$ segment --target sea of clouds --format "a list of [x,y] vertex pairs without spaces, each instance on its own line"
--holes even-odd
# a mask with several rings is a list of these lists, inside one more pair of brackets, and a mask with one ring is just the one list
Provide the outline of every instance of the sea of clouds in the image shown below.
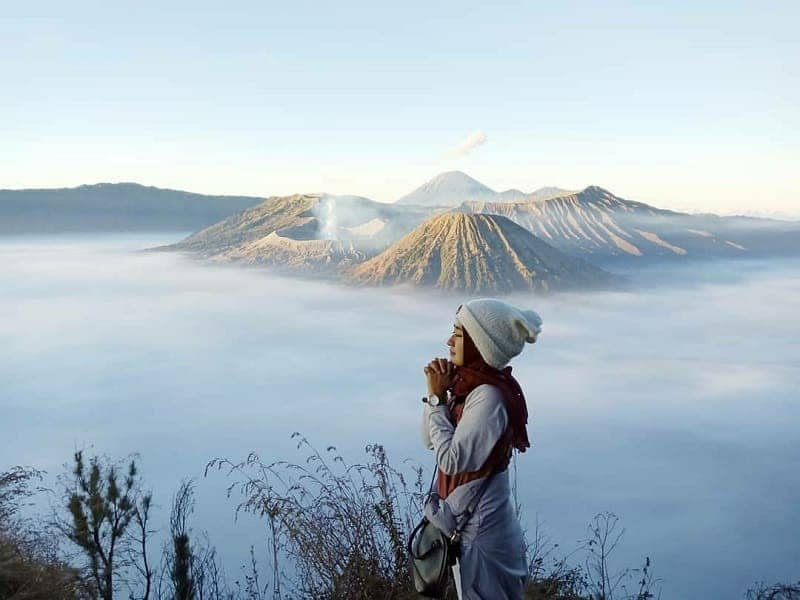
[[[364,458],[364,445],[380,441],[397,464],[406,457],[429,466],[432,458],[418,440],[424,365],[435,356],[444,356],[456,306],[466,298],[422,292],[352,289],[329,284],[275,277],[260,270],[198,264],[178,255],[137,251],[184,237],[179,234],[18,237],[0,240],[0,470],[20,463],[47,470],[51,481],[80,447],[119,458],[139,451],[144,476],[160,506],[155,519],[163,524],[174,491],[184,477],[199,478],[195,529],[205,529],[224,557],[228,573],[237,573],[252,543],[263,549],[263,526],[251,519],[233,520],[236,498],[226,499],[227,478],[217,472],[203,479],[205,462],[220,456],[240,460],[253,450],[267,460],[303,460],[290,433],[298,430],[320,449],[333,444],[351,461]],[[528,526],[538,523],[566,554],[587,536],[586,525],[598,511],[614,511],[627,531],[611,566],[637,566],[649,555],[667,598],[738,598],[756,581],[797,580],[800,561],[800,403],[800,317],[800,267],[787,262],[743,261],[686,264],[627,273],[641,285],[625,291],[540,297],[516,294],[510,301],[539,312],[545,322],[540,340],[511,363],[529,399],[531,449],[518,459],[518,492]]]

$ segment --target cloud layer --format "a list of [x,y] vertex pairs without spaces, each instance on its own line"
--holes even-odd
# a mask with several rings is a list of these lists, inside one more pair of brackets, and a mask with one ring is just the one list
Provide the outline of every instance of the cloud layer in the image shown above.
[[[215,456],[242,458],[252,449],[268,459],[300,459],[289,434],[300,430],[320,447],[334,443],[349,459],[360,459],[365,443],[383,442],[397,463],[406,456],[429,465],[433,459],[419,444],[420,397],[424,391],[422,366],[434,356],[442,356],[458,298],[358,290],[274,277],[256,270],[201,266],[172,255],[130,253],[133,249],[174,241],[165,237],[97,236],[86,238],[0,240],[0,311],[9,317],[0,321],[0,439],[8,440],[0,456],[0,470],[21,462],[57,473],[76,447],[87,445],[116,456],[141,451],[143,472],[164,507],[182,477],[201,476],[204,463]],[[635,292],[510,298],[513,303],[538,310],[544,320],[544,334],[511,364],[529,399],[531,449],[518,460],[519,495],[528,524],[539,518],[548,534],[566,550],[573,548],[594,513],[612,509],[628,530],[614,566],[634,566],[650,555],[667,597],[738,598],[755,579],[786,580],[796,576],[799,483],[793,470],[800,459],[800,407],[797,403],[800,325],[792,299],[800,294],[797,266],[716,264],[702,268],[691,284],[676,285],[680,272],[644,274],[654,286]],[[225,498],[226,479],[216,475],[200,480],[196,525],[207,529],[234,573],[247,558],[249,545],[262,543],[246,522],[233,522],[233,501]]]

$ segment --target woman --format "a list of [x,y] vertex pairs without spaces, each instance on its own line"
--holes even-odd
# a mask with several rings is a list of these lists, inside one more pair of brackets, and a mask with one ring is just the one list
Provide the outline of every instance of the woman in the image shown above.
[[462,600],[514,600],[522,598],[527,569],[523,536],[511,499],[508,466],[513,449],[523,452],[530,446],[526,431],[527,411],[524,396],[507,363],[523,349],[525,343],[534,343],[541,330],[542,319],[533,311],[523,311],[497,299],[476,299],[461,305],[456,312],[454,331],[446,343],[450,348],[450,360],[439,358],[433,360],[424,368],[428,389],[422,424],[423,444],[435,452],[437,464],[436,489],[426,500],[424,511],[430,521],[449,537],[456,525],[456,519],[479,493],[483,483],[490,477],[471,517],[462,530],[460,556],[453,570],[458,596]]

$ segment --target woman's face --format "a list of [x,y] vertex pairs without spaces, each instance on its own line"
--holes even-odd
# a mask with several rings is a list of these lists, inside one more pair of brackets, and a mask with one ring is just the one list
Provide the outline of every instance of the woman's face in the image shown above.
[[464,366],[464,333],[462,328],[458,325],[454,325],[453,332],[447,341],[447,344],[450,348],[450,361],[454,363],[457,366]]

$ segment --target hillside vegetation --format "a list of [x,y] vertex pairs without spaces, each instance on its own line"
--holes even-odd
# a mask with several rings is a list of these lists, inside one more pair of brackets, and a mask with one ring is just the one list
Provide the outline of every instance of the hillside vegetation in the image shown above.
[[[76,452],[72,467],[63,473],[54,497],[61,498],[53,518],[21,516],[26,503],[41,490],[35,487],[43,474],[33,469],[17,467],[0,475],[0,600],[134,599],[141,600],[255,600],[300,598],[337,600],[414,599],[404,540],[420,517],[421,502],[428,478],[421,467],[397,469],[379,444],[366,447],[367,461],[349,465],[333,446],[321,453],[298,434],[293,434],[306,457],[299,463],[281,461],[263,462],[255,453],[240,462],[214,458],[206,467],[206,477],[225,476],[228,494],[238,499],[237,511],[248,512],[264,520],[266,560],[260,560],[251,548],[252,563],[241,567],[242,576],[230,578],[207,536],[192,526],[194,482],[181,481],[172,499],[169,523],[153,524],[150,516],[155,496],[146,488],[133,456],[121,461]],[[624,534],[612,512],[596,514],[587,526],[586,539],[566,556],[557,556],[558,545],[551,542],[538,525],[526,532],[529,570],[526,600],[646,600],[662,597],[648,557],[636,568],[614,566],[614,553]],[[797,600],[800,596],[800,584],[757,584],[745,593],[748,600]],[[167,542],[162,549],[153,548],[152,536],[159,528],[167,533]],[[447,598],[455,598],[452,582]]]

